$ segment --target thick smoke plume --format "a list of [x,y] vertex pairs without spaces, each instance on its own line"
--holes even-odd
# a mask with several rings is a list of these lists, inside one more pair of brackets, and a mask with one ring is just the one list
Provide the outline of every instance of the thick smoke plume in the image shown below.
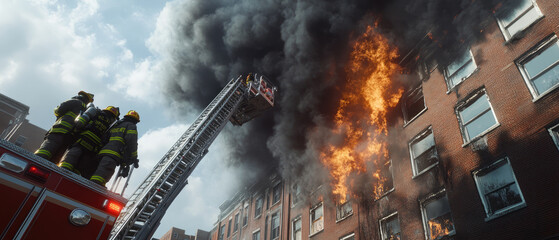
[[357,0],[335,1],[309,0],[305,1],[287,0],[185,0],[169,3],[166,9],[171,17],[169,24],[175,33],[169,37],[165,62],[165,90],[175,103],[185,103],[198,111],[210,102],[228,80],[241,74],[255,72],[264,74],[274,81],[279,90],[274,110],[240,128],[229,127],[225,135],[234,152],[230,159],[231,163],[249,168],[255,174],[278,168],[284,178],[297,180],[305,191],[311,190],[309,186],[324,182],[328,175],[319,160],[317,151],[329,136],[332,120],[340,90],[345,82],[345,68],[351,48],[349,43],[369,25],[377,23],[380,31],[388,37],[401,51],[402,58],[413,49],[426,60],[432,60],[443,66],[461,50],[478,41],[482,41],[488,25],[494,21],[493,12],[516,6],[518,0],[504,2],[493,0]]

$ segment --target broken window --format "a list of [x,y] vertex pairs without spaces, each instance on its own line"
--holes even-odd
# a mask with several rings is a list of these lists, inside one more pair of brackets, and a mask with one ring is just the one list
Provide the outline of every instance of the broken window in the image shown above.
[[460,56],[453,62],[447,66],[444,72],[445,74],[445,79],[447,83],[448,89],[449,91],[470,76],[477,68],[477,67],[470,49]]
[[520,33],[530,26],[543,17],[543,15],[533,0],[520,0],[518,6],[513,7],[509,6],[504,6],[496,13],[497,21],[505,38],[506,41],[513,39]]
[[255,213],[254,217],[256,218],[260,216],[262,211],[263,203],[263,198],[262,196],[258,196],[256,199],[255,204]]
[[277,212],[273,214],[272,213],[271,222],[271,239],[278,239],[280,234],[280,221],[278,213]]
[[538,45],[533,50],[528,52],[517,61],[517,63],[528,86],[534,98],[538,98],[551,91],[559,86],[559,44],[556,36],[552,35],[551,37]]
[[511,211],[525,206],[524,199],[515,177],[513,170],[507,158],[506,157],[493,164],[474,173],[474,178],[488,218],[499,216]]
[[260,240],[260,230],[256,230],[258,231],[253,232],[252,236],[252,240]]
[[421,207],[424,227],[426,234],[427,239],[441,239],[446,236],[454,235],[455,232],[453,220],[450,209],[446,193],[442,193],[433,197],[422,202]]
[[350,201],[347,201],[341,204],[337,204],[336,209],[336,221],[340,221],[352,215],[353,213],[352,205]]
[[426,171],[437,164],[438,160],[438,155],[437,151],[435,147],[435,143],[434,138],[431,126],[416,136],[409,144],[409,148],[411,159],[412,164],[413,175],[416,176]]
[[292,240],[302,240],[302,220],[300,216],[293,220],[292,224],[293,232],[292,230],[293,237],[292,235]]
[[281,184],[277,184],[273,189],[273,198],[272,205],[278,203],[280,201],[281,197]]
[[421,113],[426,109],[424,98],[422,91],[422,87],[420,86],[413,90],[406,96],[403,108],[405,124],[409,123],[413,120]]
[[482,90],[463,103],[459,105],[456,109],[465,143],[467,143],[471,140],[488,132],[489,130],[498,125],[496,117],[491,106],[488,98],[484,90]]
[[401,234],[400,225],[397,213],[394,213],[384,218],[379,221],[381,237],[381,240],[400,240],[401,238]]
[[323,230],[324,228],[323,210],[323,206],[322,202],[311,208],[310,213],[310,235],[313,235]]
[[376,181],[374,187],[374,194],[375,200],[379,199],[393,190],[394,190],[393,182],[392,167],[391,161],[390,159],[382,163],[380,163],[376,165],[380,165],[377,171],[373,175],[373,176]]
[[349,234],[344,236],[339,239],[341,240],[355,240],[355,233],[351,233]]

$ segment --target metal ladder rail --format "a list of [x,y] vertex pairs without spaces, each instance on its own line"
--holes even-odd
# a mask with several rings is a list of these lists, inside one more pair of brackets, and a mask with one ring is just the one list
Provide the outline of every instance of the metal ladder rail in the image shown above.
[[[216,106],[224,104],[223,103],[224,96],[230,96],[234,95],[234,92],[241,92],[239,88],[240,78],[231,80],[202,113],[197,119],[196,121],[173,147],[161,161],[148,177],[146,179],[143,185],[134,194],[130,199],[132,204],[128,205],[121,215],[123,217],[114,225],[118,225],[112,233],[119,233],[123,228],[135,224],[122,224],[130,221],[132,216],[136,217],[143,212],[137,210],[142,210],[150,202],[144,197],[148,195],[157,195],[153,186],[147,187],[146,182],[153,183],[155,179],[161,180],[163,174],[167,173],[172,175],[174,171],[163,171],[163,169],[168,170],[169,165],[177,161],[169,161],[172,159],[176,159],[179,154],[181,159],[184,159],[184,153],[182,153],[188,145],[190,143],[185,141],[192,139],[192,133],[201,128],[200,124],[208,123],[207,119],[211,112],[216,109]],[[139,202],[137,199],[139,195],[143,195]],[[130,208],[136,213],[129,214]],[[173,157],[169,157],[170,153],[174,155]],[[184,171],[184,165],[181,171]],[[142,209],[138,208],[140,204]],[[161,181],[156,182],[165,183]],[[159,191],[161,188],[157,188]]]
[[167,209],[173,201],[187,184],[187,179],[198,164],[207,152],[207,149],[222,129],[226,126],[227,122],[242,99],[239,95],[237,98],[234,98],[227,102],[225,107],[208,123],[207,128],[204,128],[205,131],[201,132],[197,139],[199,139],[205,136],[209,136],[206,140],[202,139],[203,147],[200,149],[203,149],[194,162],[191,162],[191,166],[188,167],[187,172],[179,175],[179,179],[172,179],[177,182],[170,188],[168,193],[162,200],[159,207],[154,211],[152,216],[145,224],[143,228],[137,233],[136,237],[140,239],[149,238],[152,232],[154,227],[158,226]]
[[[168,175],[160,181],[157,187],[157,191],[148,201],[151,205],[147,212],[143,211],[144,215],[140,214],[135,222],[135,224],[124,236],[125,239],[131,239],[135,237],[142,238],[149,237],[144,235],[151,232],[152,225],[159,222],[157,220],[159,215],[163,215],[167,208],[169,200],[166,199],[174,200],[175,197],[168,198],[166,193],[169,188],[176,189],[178,177],[185,180],[180,180],[179,191],[172,190],[171,193],[176,192],[177,195],[187,183],[186,179],[194,169],[193,166],[187,167],[189,173],[185,174],[184,173],[185,169],[178,168],[183,174],[175,174],[175,178],[172,174],[177,172],[177,169],[170,170]],[[207,147],[212,143],[207,141],[213,139],[203,139],[204,135],[210,135],[217,136],[220,130],[219,126],[225,126],[227,122],[228,117],[222,117],[223,114],[230,116],[242,98],[238,95],[233,94],[228,101],[224,102],[222,108],[212,116],[210,120],[203,123],[208,126],[201,126],[201,132],[197,136],[193,136],[196,140],[194,146],[199,145],[200,142],[203,147],[196,150],[191,149],[188,153],[196,152],[197,157],[195,159],[187,160],[186,166],[193,162],[198,162],[202,159],[206,152]],[[179,161],[174,162],[182,162],[185,158],[179,155]],[[217,123],[218,127],[211,127]],[[231,104],[232,100],[236,104]],[[190,154],[190,156],[194,156],[194,154]]]

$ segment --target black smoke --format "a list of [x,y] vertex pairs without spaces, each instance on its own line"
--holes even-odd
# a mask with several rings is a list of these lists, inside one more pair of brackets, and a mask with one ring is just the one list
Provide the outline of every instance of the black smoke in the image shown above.
[[[166,8],[170,20],[168,26],[173,32],[165,48],[167,52],[164,64],[164,90],[173,102],[193,107],[197,112],[204,108],[230,79],[244,73],[255,72],[265,74],[278,86],[279,92],[275,109],[239,128],[227,127],[225,134],[228,143],[234,151],[229,160],[231,164],[242,166],[254,173],[244,180],[251,180],[260,173],[272,169],[278,169],[284,178],[296,179],[306,187],[323,181],[328,177],[318,159],[317,150],[323,142],[331,126],[331,119],[345,81],[345,68],[351,48],[349,43],[369,25],[377,23],[380,31],[384,34],[400,49],[402,57],[412,50],[426,61],[433,61],[443,66],[459,52],[476,42],[484,40],[485,29],[494,22],[493,12],[515,6],[520,0],[503,2],[496,0],[368,0],[327,1],[313,0],[186,0],[169,3]],[[429,32],[432,38],[426,37]]]

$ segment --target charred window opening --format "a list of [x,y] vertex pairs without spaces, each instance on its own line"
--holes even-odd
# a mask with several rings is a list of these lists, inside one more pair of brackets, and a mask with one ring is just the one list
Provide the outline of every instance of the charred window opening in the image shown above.
[[293,184],[292,187],[291,196],[292,194],[292,207],[294,206],[301,201],[301,189],[300,185],[296,184]]
[[425,130],[412,139],[412,140],[409,144],[409,148],[411,159],[413,174],[414,177],[419,175],[427,171],[433,167],[438,163],[438,154],[435,146],[435,142],[431,126]]
[[394,190],[393,181],[392,161],[390,159],[381,164],[379,168],[376,173],[373,174],[373,178],[374,176],[376,182],[375,186],[374,193],[375,200],[377,200],[388,194]]
[[352,204],[351,201],[347,201],[341,204],[337,204],[336,209],[336,222],[342,221],[343,220],[347,218],[353,214]]
[[505,157],[489,166],[479,170],[473,173],[476,184],[487,216],[486,221],[526,206],[523,196],[516,179],[508,158]]
[[454,223],[450,209],[448,198],[445,192],[443,191],[436,194],[425,200],[421,204],[421,208],[423,220],[424,230],[425,228],[426,239],[436,240],[438,239],[442,239],[446,236],[451,236],[455,234]]
[[299,217],[295,218],[292,223],[292,229],[293,227],[292,234],[293,234],[292,237],[293,240],[302,240],[302,220],[300,215]]
[[401,239],[401,232],[400,225],[397,213],[393,213],[388,216],[383,218],[379,220],[380,231],[381,235],[381,240],[392,240]]
[[279,202],[281,198],[281,184],[276,184],[278,185],[274,186],[273,191],[273,198],[272,205],[273,205]]
[[469,77],[477,70],[477,66],[473,57],[471,50],[468,50],[459,57],[453,62],[446,67],[444,72],[449,92],[456,86]]
[[406,97],[405,100],[403,108],[405,124],[407,124],[413,120],[418,116],[424,111],[426,110],[426,107],[423,94],[421,84],[420,86],[411,91]]
[[263,198],[262,196],[258,196],[256,199],[255,204],[255,213],[254,217],[256,218],[260,216],[261,216],[263,204]]
[[459,103],[456,108],[456,112],[460,125],[463,137],[464,143],[467,144],[478,137],[482,136],[491,130],[498,126],[498,122],[487,95],[484,88],[474,93],[464,101]]
[[521,36],[522,32],[534,24],[543,17],[543,15],[533,0],[521,0],[517,7],[513,8],[502,7],[503,9],[497,12],[496,15],[497,21],[506,41],[512,40]]
[[522,56],[517,62],[517,64],[532,94],[534,99],[537,99],[549,92],[555,89],[559,86],[559,43],[556,35],[552,35]]
[[323,205],[321,201],[320,203],[311,208],[310,213],[310,234],[311,236],[320,232],[324,229],[323,209]]
[[272,240],[277,239],[279,239],[280,231],[280,222],[279,215],[276,211],[276,213],[273,213],[271,219],[271,238]]

